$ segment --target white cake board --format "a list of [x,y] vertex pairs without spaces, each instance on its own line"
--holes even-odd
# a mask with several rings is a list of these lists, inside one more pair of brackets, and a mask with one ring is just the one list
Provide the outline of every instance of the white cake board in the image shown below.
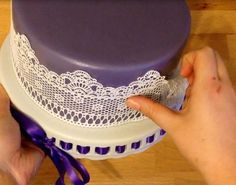
[[[56,145],[61,148],[60,141],[68,142],[73,144],[72,150],[66,151],[76,158],[86,158],[96,160],[100,160],[110,158],[117,158],[144,151],[145,150],[159,141],[162,137],[160,134],[160,128],[149,119],[142,121],[132,122],[120,126],[105,128],[84,128],[79,126],[73,125],[54,117],[35,104],[24,91],[18,82],[14,73],[11,58],[9,36],[5,41],[0,51],[0,81],[6,90],[13,104],[22,112],[41,125],[47,134],[49,138],[52,137],[56,138]],[[90,146],[90,152],[85,155],[78,152],[76,148],[77,145],[84,146]],[[95,152],[95,147],[110,147],[109,152],[105,155],[100,155]],[[124,153],[117,153],[115,150],[116,146],[122,146],[126,144],[126,149]],[[141,141],[141,145],[139,149],[132,149],[131,144],[138,141]],[[150,143],[146,143],[146,138],[155,134],[154,142]]]

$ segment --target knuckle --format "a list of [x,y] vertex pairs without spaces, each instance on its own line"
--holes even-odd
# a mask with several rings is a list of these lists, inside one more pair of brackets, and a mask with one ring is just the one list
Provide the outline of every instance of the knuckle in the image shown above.
[[152,104],[151,103],[147,103],[149,104],[145,104],[143,107],[143,110],[144,114],[148,115],[152,114]]
[[184,55],[183,58],[183,62],[188,62],[194,59],[197,53],[196,51],[191,51],[193,52],[190,52]]
[[143,111],[146,116],[153,118],[155,114],[155,109],[156,103],[152,101],[150,101],[150,102],[146,104],[143,108]]
[[203,48],[196,51],[196,57],[199,59],[205,58],[206,56],[214,54],[214,51],[211,47],[207,46]]
[[209,46],[207,46],[205,47],[200,51],[211,53],[214,53],[215,52],[214,49]]

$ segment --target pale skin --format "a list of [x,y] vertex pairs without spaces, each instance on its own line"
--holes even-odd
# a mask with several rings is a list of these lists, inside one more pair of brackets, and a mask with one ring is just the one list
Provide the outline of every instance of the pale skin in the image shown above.
[[[186,95],[187,97],[182,110],[178,112],[169,109],[144,97],[138,96],[127,99],[127,106],[140,111],[150,118],[167,132],[173,139],[176,145],[183,155],[187,159],[202,173],[209,185],[236,185],[236,96],[223,61],[217,53],[209,47],[186,54],[182,60],[181,75],[187,78],[190,84]],[[20,131],[17,122],[12,118],[9,110],[10,102],[5,90],[0,85],[0,181],[0,185],[13,185],[17,184],[22,185],[26,185],[39,167],[45,155],[37,148],[30,144],[25,142],[21,142]]]

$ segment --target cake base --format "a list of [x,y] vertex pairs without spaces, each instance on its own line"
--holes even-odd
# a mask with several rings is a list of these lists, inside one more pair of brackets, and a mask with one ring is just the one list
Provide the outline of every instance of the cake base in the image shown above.
[[30,99],[30,98],[23,90],[16,78],[13,68],[11,58],[9,36],[5,41],[0,52],[0,81],[6,90],[14,106],[20,111],[24,113],[41,126],[47,134],[48,138],[53,137],[56,139],[55,144],[76,158],[86,158],[96,160],[100,160],[110,158],[117,158],[124,157],[131,154],[142,152],[162,139],[164,131],[149,119],[146,119],[142,121],[132,122],[120,126],[105,128],[83,128],[79,126],[70,124],[55,117],[54,117],[42,109]]

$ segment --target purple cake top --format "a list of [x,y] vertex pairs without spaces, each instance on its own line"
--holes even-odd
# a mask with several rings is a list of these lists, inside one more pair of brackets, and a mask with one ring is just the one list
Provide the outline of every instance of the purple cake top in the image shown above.
[[156,70],[167,76],[173,71],[178,63],[178,57],[185,43],[189,33],[190,27],[190,16],[185,0],[169,0],[165,1],[147,0],[88,0],[72,1],[62,0],[53,1],[39,0],[13,0],[13,20],[15,31],[27,36],[41,64],[58,74],[80,70],[86,71],[105,86],[110,86],[115,87],[127,85],[150,70]]

